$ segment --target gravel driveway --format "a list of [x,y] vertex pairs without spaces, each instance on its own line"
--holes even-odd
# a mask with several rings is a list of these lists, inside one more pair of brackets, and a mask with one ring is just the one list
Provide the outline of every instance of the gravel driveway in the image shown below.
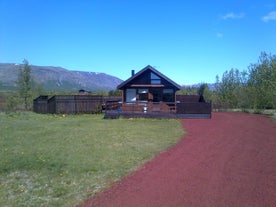
[[240,113],[212,113],[212,119],[191,119],[181,120],[183,126],[188,134],[175,146],[160,154],[153,160],[149,162],[141,169],[127,177],[106,191],[97,195],[80,206],[85,207],[195,207],[276,207],[276,123],[265,116]]

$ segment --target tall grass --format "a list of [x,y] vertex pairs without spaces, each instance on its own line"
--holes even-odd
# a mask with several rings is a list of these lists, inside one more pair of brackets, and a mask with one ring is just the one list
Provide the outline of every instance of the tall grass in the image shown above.
[[24,113],[8,114],[0,113],[0,206],[75,206],[96,193],[101,191],[139,167],[144,162],[177,142],[183,134],[183,130],[179,121],[175,120],[132,119],[104,120],[102,115],[42,115],[31,113]]

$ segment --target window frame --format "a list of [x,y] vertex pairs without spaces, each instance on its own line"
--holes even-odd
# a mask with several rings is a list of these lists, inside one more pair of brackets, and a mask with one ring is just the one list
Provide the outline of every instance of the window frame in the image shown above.
[[126,103],[132,103],[136,102],[137,98],[136,97],[136,89],[135,89],[130,88],[126,89]]
[[157,75],[155,73],[151,72],[150,77],[151,84],[161,84],[161,78]]
[[138,89],[138,101],[148,101],[149,97],[149,89]]
[[166,88],[168,89],[163,89],[162,100],[164,102],[174,102],[175,98],[174,95],[175,93],[173,89],[170,89]]

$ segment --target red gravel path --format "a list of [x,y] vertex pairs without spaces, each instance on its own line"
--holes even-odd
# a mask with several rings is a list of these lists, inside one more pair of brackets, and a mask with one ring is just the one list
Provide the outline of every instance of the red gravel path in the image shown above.
[[213,113],[212,119],[188,119],[182,121],[184,127],[188,134],[174,147],[165,152],[161,153],[157,158],[147,164],[140,170],[127,177],[107,191],[100,194],[89,200],[81,206],[86,207],[231,207],[276,207],[276,124],[266,117],[261,115],[254,115],[238,113]]

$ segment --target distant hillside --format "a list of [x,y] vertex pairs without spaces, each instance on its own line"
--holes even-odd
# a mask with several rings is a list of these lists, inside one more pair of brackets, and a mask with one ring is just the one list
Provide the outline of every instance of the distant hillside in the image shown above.
[[[215,85],[217,84],[213,83],[206,83],[210,91],[214,91],[215,89]],[[185,85],[185,86],[198,88],[204,83],[197,83],[199,84]]]
[[[35,66],[31,65],[31,69],[32,75],[37,83],[42,83],[44,87],[44,90],[69,91],[76,91],[82,89],[90,91],[97,91],[101,90],[106,91],[115,90],[117,86],[123,81],[116,77],[103,73],[90,72],[72,71],[60,67],[44,66]],[[0,63],[0,89],[10,89],[12,90],[16,88],[16,82],[18,75],[19,70],[22,65],[6,63]]]

